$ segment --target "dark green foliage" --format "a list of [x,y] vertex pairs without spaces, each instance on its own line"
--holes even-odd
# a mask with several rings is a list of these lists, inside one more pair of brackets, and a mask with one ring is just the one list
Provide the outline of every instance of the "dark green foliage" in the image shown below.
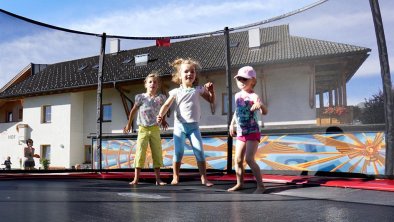
[[376,124],[385,123],[384,103],[384,99],[383,92],[379,90],[379,93],[371,96],[373,97],[365,100],[365,106],[362,110],[360,117],[361,122],[364,124]]
[[44,170],[48,170],[49,168],[50,160],[49,160],[45,158],[41,160],[41,164],[43,165],[44,169]]

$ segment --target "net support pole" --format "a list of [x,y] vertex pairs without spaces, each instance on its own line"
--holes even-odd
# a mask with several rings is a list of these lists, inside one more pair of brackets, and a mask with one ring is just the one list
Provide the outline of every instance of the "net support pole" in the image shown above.
[[227,155],[228,153],[227,162],[227,173],[231,173],[232,171],[232,157],[233,139],[230,134],[229,129],[231,123],[232,117],[232,93],[231,64],[230,45],[229,32],[229,28],[225,26],[224,31],[225,44],[226,72],[226,83],[228,99],[227,120],[227,128],[228,132],[227,143]]
[[385,170],[385,175],[390,177],[394,176],[394,160],[393,162],[394,154],[393,149],[394,139],[393,135],[394,129],[394,118],[393,103],[394,101],[392,93],[392,84],[391,80],[387,49],[384,31],[382,19],[379,5],[378,0],[370,0],[370,4],[374,25],[378,48],[381,71],[381,75],[383,84],[384,105],[385,115],[385,139],[386,147]]
[[106,33],[103,33],[101,37],[101,46],[99,60],[98,76],[97,89],[97,113],[96,115],[97,119],[96,132],[96,141],[98,157],[99,165],[99,171],[101,174],[102,170],[102,91],[103,73],[104,63],[105,53],[106,37]]

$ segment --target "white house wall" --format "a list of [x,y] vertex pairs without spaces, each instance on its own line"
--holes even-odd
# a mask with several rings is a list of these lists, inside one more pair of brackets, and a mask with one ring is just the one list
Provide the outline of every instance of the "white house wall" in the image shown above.
[[277,125],[300,124],[316,124],[316,112],[315,108],[311,108],[309,104],[309,98],[310,88],[309,84],[311,72],[307,67],[301,67],[295,68],[291,68],[273,69],[266,73],[264,73],[266,80],[267,93],[268,115],[263,118],[266,125]]
[[[42,145],[51,145],[51,154],[50,158],[51,162],[50,166],[59,166],[70,167],[70,145],[71,138],[70,134],[71,130],[70,126],[71,120],[71,93],[66,94],[60,94],[25,98],[23,104],[24,110],[23,123],[28,124],[31,131],[29,137],[34,140],[34,146],[36,149],[36,153],[41,154],[41,150],[40,149]],[[45,105],[50,105],[52,114],[51,119],[51,123],[42,123],[41,117],[42,107]]]
[[[102,133],[119,133],[123,132],[123,128],[127,122],[127,117],[125,113],[119,92],[113,88],[108,89],[103,89],[103,95],[102,104],[111,104],[112,108],[112,122],[102,122]],[[84,93],[83,104],[83,121],[83,139],[85,145],[91,145],[91,139],[88,139],[88,135],[96,133],[97,129],[97,107],[97,91],[91,90],[93,91],[87,91]],[[134,100],[134,98],[131,99]]]
[[84,113],[84,92],[78,93],[71,93],[70,96],[71,107],[70,130],[70,166],[68,167],[75,166],[76,164],[80,164],[84,162],[84,136],[83,132],[84,126],[84,115],[80,115]]

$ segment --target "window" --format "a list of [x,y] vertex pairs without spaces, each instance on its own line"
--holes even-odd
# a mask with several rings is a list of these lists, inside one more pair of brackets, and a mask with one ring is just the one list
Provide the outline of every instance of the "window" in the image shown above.
[[11,112],[7,112],[7,115],[6,122],[13,122],[13,113]]
[[[228,109],[228,98],[227,93],[223,93],[222,96],[222,115],[227,115]],[[233,94],[232,99],[232,112],[234,112],[235,108],[235,102],[234,95],[236,94]]]
[[239,46],[239,42],[230,42],[230,48],[234,48]]
[[91,145],[85,145],[84,150],[84,163],[91,163],[92,157],[92,149]]
[[80,67],[79,65],[78,71],[80,72],[84,70],[88,65],[84,64],[83,63]]
[[111,122],[112,118],[112,105],[110,104],[104,104],[103,107],[102,112],[103,120],[101,121],[106,122]]
[[41,145],[41,160],[45,158],[46,159],[50,160],[51,146],[49,145]]
[[51,121],[51,106],[49,105],[45,105],[47,106],[43,106],[42,109],[42,123],[50,123]]
[[123,64],[127,64],[131,62],[131,60],[132,62],[134,58],[129,58],[125,59],[122,63]]

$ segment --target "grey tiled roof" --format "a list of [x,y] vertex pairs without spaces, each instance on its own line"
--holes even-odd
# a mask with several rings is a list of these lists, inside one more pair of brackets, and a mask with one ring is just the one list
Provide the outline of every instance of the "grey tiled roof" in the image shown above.
[[[124,51],[114,54],[106,54],[105,61],[103,82],[125,82],[143,78],[154,69],[163,75],[170,75],[171,69],[168,64],[176,58],[192,58],[199,61],[204,71],[225,69],[225,49],[224,36],[212,36],[172,43],[170,47],[158,47],[154,46]],[[369,53],[370,49],[362,47],[301,37],[290,36],[288,24],[260,29],[262,46],[252,50],[248,48],[248,31],[230,33],[230,42],[239,42],[239,46],[231,48],[231,61],[233,68],[246,64],[258,64],[285,63],[291,61],[299,61],[317,58]],[[93,67],[99,60],[99,56],[94,56],[50,65],[42,71],[11,87],[0,93],[0,98],[8,98],[20,96],[36,95],[95,86],[97,82],[97,75],[98,69]],[[134,60],[128,63],[122,63],[128,59],[132,59],[136,55],[150,53],[150,60],[146,66],[135,66]],[[83,66],[87,67],[82,70],[77,70]]]

